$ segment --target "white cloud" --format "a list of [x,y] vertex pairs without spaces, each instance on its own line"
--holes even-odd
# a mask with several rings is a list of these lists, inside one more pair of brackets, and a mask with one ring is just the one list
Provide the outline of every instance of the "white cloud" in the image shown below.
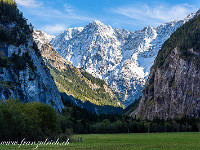
[[74,12],[75,10],[72,5],[66,4],[63,6],[65,7],[65,11],[69,14],[72,14],[76,12]]
[[50,34],[56,34],[63,31],[67,28],[65,25],[56,24],[54,25],[47,25],[43,27],[42,28],[41,30]]
[[56,34],[62,31],[68,27],[73,26],[79,24],[87,23],[90,21],[94,20],[94,19],[90,17],[84,12],[78,9],[71,5],[64,3],[60,3],[61,8],[59,9],[53,6],[49,5],[45,2],[43,4],[39,5],[34,5],[38,7],[32,7],[29,5],[33,4],[31,5],[37,4],[36,2],[38,1],[39,3],[39,0],[17,0],[18,4],[25,6],[24,11],[25,16],[30,16],[30,18],[29,18],[32,23],[36,28],[44,31],[50,34]]
[[194,12],[198,9],[191,5],[186,4],[182,4],[178,5],[170,6],[166,4],[164,6],[163,4],[161,5],[150,6],[145,4],[136,4],[138,5],[126,6],[114,9],[112,9],[112,12],[123,15],[132,19],[145,22],[149,24],[150,25],[157,25],[163,22],[169,22],[169,21],[182,19],[184,18],[192,12]]
[[[50,34],[57,34],[62,31],[63,31],[68,27],[74,24],[78,24],[80,23],[87,22],[94,20],[94,19],[87,16],[83,13],[79,13],[79,11],[73,7],[69,5],[64,5],[63,9],[62,9],[63,11],[50,7],[46,7],[44,4],[42,7],[30,9],[27,9],[27,13],[28,13],[36,18],[35,20],[36,24],[37,28],[46,32]],[[42,28],[42,25],[37,25],[37,22],[45,24]]]
[[59,13],[63,15],[60,15],[66,18],[68,18],[75,19],[84,21],[95,20],[90,17],[85,16],[83,12],[81,12],[71,5],[65,3],[64,5],[65,11],[66,12],[61,12]]
[[26,7],[38,7],[42,5],[42,3],[41,2],[37,2],[34,0],[16,0],[16,3],[19,5]]
[[34,17],[38,17],[39,19],[48,20],[48,22],[52,20],[52,21],[56,22],[57,21],[60,25],[60,21],[65,22],[67,22],[68,25],[70,21],[71,22],[75,20],[78,21],[89,21],[94,20],[93,18],[89,17],[84,13],[82,12],[78,12],[80,11],[76,9],[72,6],[67,4],[65,4],[63,5],[64,9],[60,10],[56,9],[52,7],[46,7],[44,4],[43,6],[39,8],[27,9],[26,12],[32,15],[34,15]]

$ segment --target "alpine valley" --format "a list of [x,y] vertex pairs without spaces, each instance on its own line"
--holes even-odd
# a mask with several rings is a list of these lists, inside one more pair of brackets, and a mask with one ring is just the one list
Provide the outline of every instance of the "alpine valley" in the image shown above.
[[[88,24],[84,27],[72,28],[66,30],[56,36],[52,36],[40,30],[34,30],[17,6],[26,7],[25,14],[27,9],[31,12],[33,8],[38,11],[43,12],[38,8],[46,8],[53,5],[59,6],[62,0],[52,1],[22,0],[0,0],[0,149],[51,149],[156,149],[199,149],[200,127],[200,10],[193,14],[188,15],[185,19],[162,24],[154,28],[149,26],[133,32],[122,29],[115,29],[96,20]],[[61,21],[65,20],[63,16],[58,16]],[[182,133],[162,133],[164,132],[186,132]],[[48,17],[43,21],[48,23]],[[52,22],[57,23],[53,18]],[[69,8],[67,12],[72,12]],[[31,19],[38,16],[34,15]],[[161,132],[155,134],[152,132]],[[21,144],[17,144],[19,140]]]
[[[16,98],[30,102],[36,101],[50,104],[60,111],[63,107],[63,103],[69,100],[76,105],[92,112],[101,113],[119,113],[125,107],[129,105],[142,96],[142,92],[150,71],[158,52],[162,45],[170,36],[178,28],[184,24],[195,15],[191,14],[184,19],[162,24],[155,28],[148,26],[143,29],[133,32],[118,28],[114,29],[110,26],[107,26],[96,20],[83,27],[68,29],[56,36],[52,36],[38,30],[33,30],[26,24],[24,28],[15,17],[7,22],[2,19],[1,30],[1,34],[9,36],[1,40],[1,59],[2,63],[1,72],[1,99]],[[15,33],[20,35],[15,37]]]

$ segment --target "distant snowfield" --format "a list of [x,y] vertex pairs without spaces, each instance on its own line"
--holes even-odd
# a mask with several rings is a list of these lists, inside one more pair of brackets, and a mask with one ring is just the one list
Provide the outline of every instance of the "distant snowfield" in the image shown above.
[[131,32],[124,29],[114,29],[110,26],[105,25],[99,21],[95,21],[90,23],[84,27],[75,28],[71,28],[66,30],[55,37],[49,36],[45,34],[46,38],[51,41],[52,46],[57,50],[60,55],[72,63],[76,67],[81,68],[83,67],[86,71],[94,76],[105,80],[114,92],[120,101],[126,106],[130,104],[140,97],[146,81],[150,72],[150,69],[153,64],[158,52],[162,45],[170,36],[176,29],[182,25],[194,16],[194,13],[182,20],[169,22],[169,23],[162,23],[159,27],[153,28],[148,26],[141,30],[138,30],[134,32]]

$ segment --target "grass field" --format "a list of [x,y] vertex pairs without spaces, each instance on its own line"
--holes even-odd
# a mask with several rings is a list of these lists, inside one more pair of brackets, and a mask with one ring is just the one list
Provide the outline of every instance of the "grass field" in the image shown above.
[[[73,143],[68,144],[70,145],[64,146],[44,146],[40,145],[37,150],[73,150],[77,149],[84,150],[108,150],[112,149],[117,150],[167,150],[200,150],[200,133],[154,133],[146,134],[140,133],[142,134],[102,134],[80,135],[75,135],[74,138],[78,137],[82,137],[83,138],[83,142]],[[33,149],[33,146],[23,146],[19,149],[18,146],[7,146],[5,145],[0,147],[1,150],[12,150],[17,149],[24,150]]]

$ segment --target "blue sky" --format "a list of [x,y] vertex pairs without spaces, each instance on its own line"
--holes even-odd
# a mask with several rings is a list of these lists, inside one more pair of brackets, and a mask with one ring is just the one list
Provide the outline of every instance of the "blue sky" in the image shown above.
[[114,28],[123,28],[132,31],[143,28],[148,25],[154,27],[160,25],[161,23],[185,18],[189,13],[196,12],[200,7],[200,0],[16,0],[19,8],[23,13],[26,18],[32,23],[35,29],[39,29],[51,34],[55,35],[63,31],[68,28],[84,26],[90,22],[97,20],[102,22],[107,25],[109,24]]

